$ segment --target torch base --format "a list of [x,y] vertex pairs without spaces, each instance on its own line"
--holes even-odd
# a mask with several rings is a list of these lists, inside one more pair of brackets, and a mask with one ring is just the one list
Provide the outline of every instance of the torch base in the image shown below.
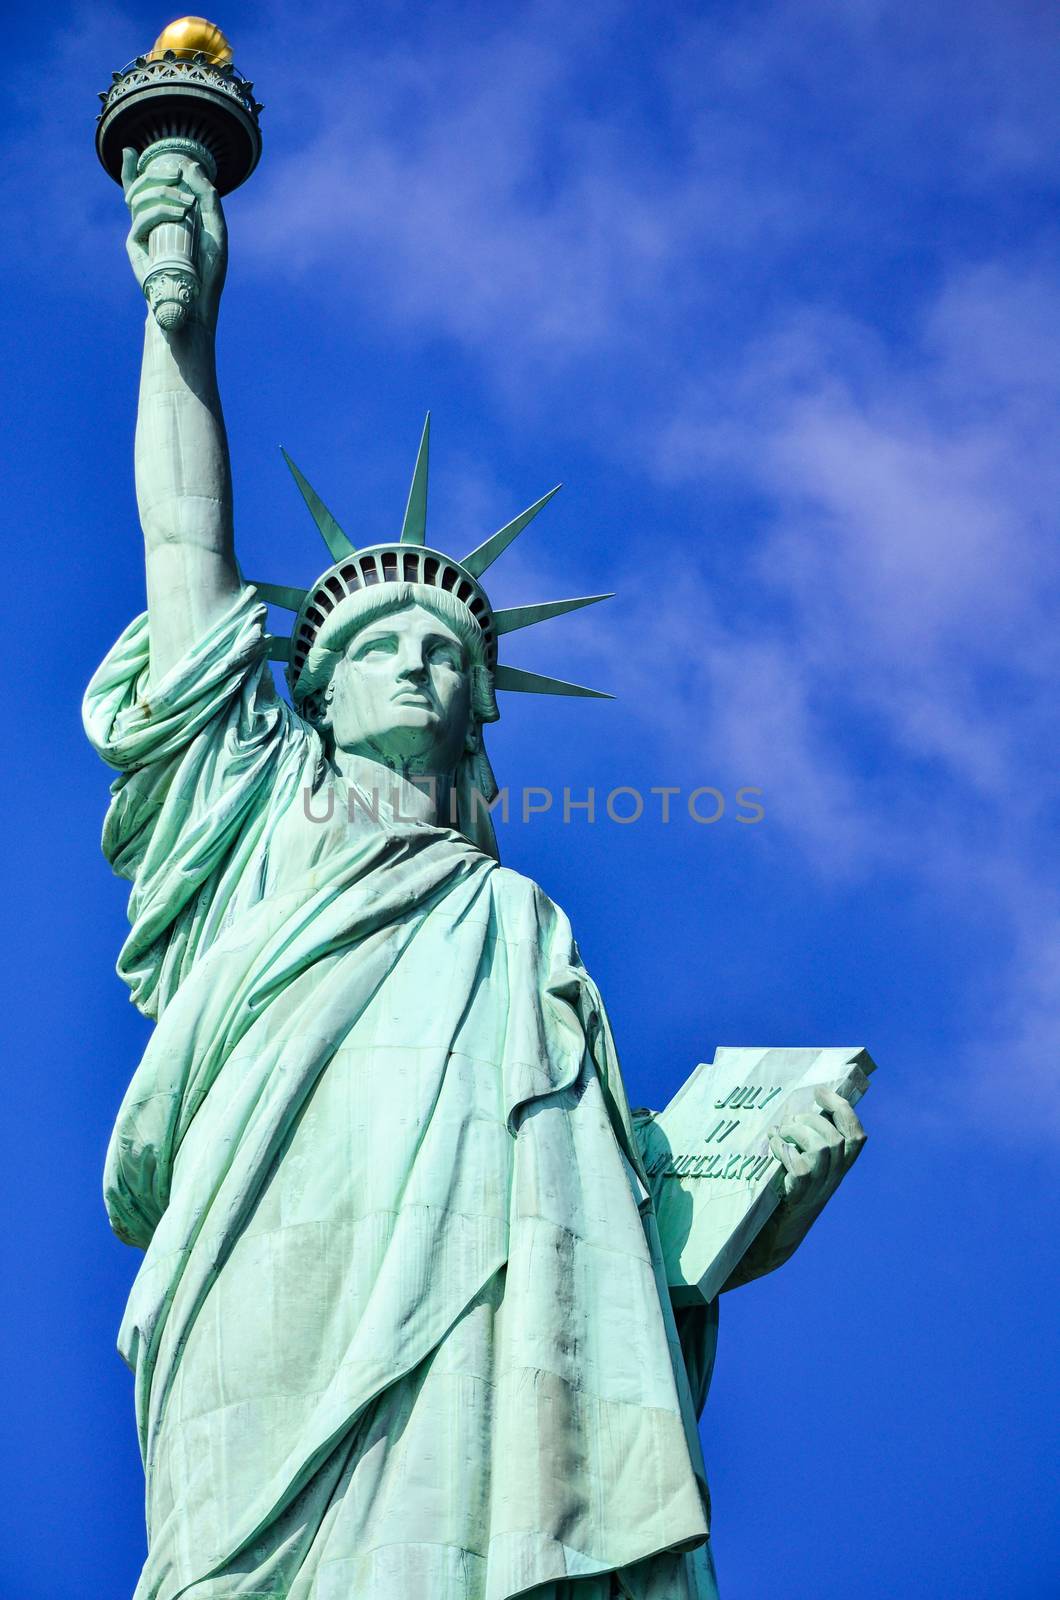
[[253,98],[252,86],[229,65],[217,65],[200,56],[191,61],[179,59],[170,51],[162,59],[149,61],[142,57],[115,76],[97,125],[96,146],[101,164],[120,183],[123,150],[131,146],[139,155],[161,140],[190,139],[207,150],[215,166],[214,184],[221,196],[243,183],[256,166],[262,148],[257,116],[261,108]]

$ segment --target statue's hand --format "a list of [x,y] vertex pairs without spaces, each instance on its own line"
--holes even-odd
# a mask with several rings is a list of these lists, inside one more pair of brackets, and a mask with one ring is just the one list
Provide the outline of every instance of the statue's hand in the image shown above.
[[821,1111],[800,1113],[770,1134],[770,1149],[785,1171],[783,1199],[724,1287],[730,1289],[774,1270],[788,1261],[863,1148],[866,1134],[850,1103],[828,1089],[819,1088],[816,1095]]
[[800,1238],[821,1210],[860,1154],[866,1138],[863,1126],[850,1104],[831,1090],[820,1088],[815,1095],[821,1111],[800,1113],[769,1136],[770,1148],[785,1170],[784,1196],[776,1221],[788,1234],[797,1228]]
[[817,1092],[818,1110],[804,1110],[769,1134],[769,1146],[785,1172],[785,1196],[723,1288],[730,1290],[783,1266],[800,1244],[865,1147],[865,1130],[843,1095],[821,1087]]
[[137,154],[130,148],[123,151],[122,184],[133,222],[125,245],[136,279],[142,286],[150,266],[147,244],[152,229],[162,222],[185,222],[197,211],[196,265],[202,287],[194,302],[193,316],[211,329],[215,326],[227,265],[227,229],[218,194],[198,162],[186,156],[173,156],[170,162],[156,161],[145,175],[137,177]]

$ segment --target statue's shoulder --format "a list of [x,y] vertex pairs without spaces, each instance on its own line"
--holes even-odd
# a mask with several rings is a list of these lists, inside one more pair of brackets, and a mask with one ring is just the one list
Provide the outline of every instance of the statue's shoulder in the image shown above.
[[563,910],[536,881],[512,869],[498,866],[491,874],[491,887],[494,906],[499,917],[509,930],[554,934],[558,927],[569,936],[569,922]]
[[555,903],[535,880],[511,868],[497,865],[490,876],[494,895],[498,900],[512,905],[527,904],[541,904],[555,907]]

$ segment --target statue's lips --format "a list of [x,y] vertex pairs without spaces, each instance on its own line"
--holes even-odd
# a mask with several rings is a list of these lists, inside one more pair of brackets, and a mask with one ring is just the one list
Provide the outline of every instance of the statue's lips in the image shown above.
[[429,697],[421,691],[406,690],[395,693],[391,700],[394,705],[431,711],[435,709],[433,703]]

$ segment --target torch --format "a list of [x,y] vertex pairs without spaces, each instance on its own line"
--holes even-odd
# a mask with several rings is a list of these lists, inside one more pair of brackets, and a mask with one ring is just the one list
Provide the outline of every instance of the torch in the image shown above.
[[[100,96],[103,103],[96,130],[96,149],[103,167],[120,183],[124,148],[137,151],[139,176],[153,169],[172,177],[174,157],[197,160],[221,196],[241,185],[257,165],[262,144],[257,116],[263,108],[253,97],[253,85],[234,68],[231,47],[221,30],[201,17],[185,17],[167,25],[151,50],[114,74],[110,89]],[[167,331],[181,327],[201,287],[195,263],[197,217],[193,213],[185,222],[161,222],[150,233],[147,244],[149,268],[143,284],[144,294],[160,326]]]

